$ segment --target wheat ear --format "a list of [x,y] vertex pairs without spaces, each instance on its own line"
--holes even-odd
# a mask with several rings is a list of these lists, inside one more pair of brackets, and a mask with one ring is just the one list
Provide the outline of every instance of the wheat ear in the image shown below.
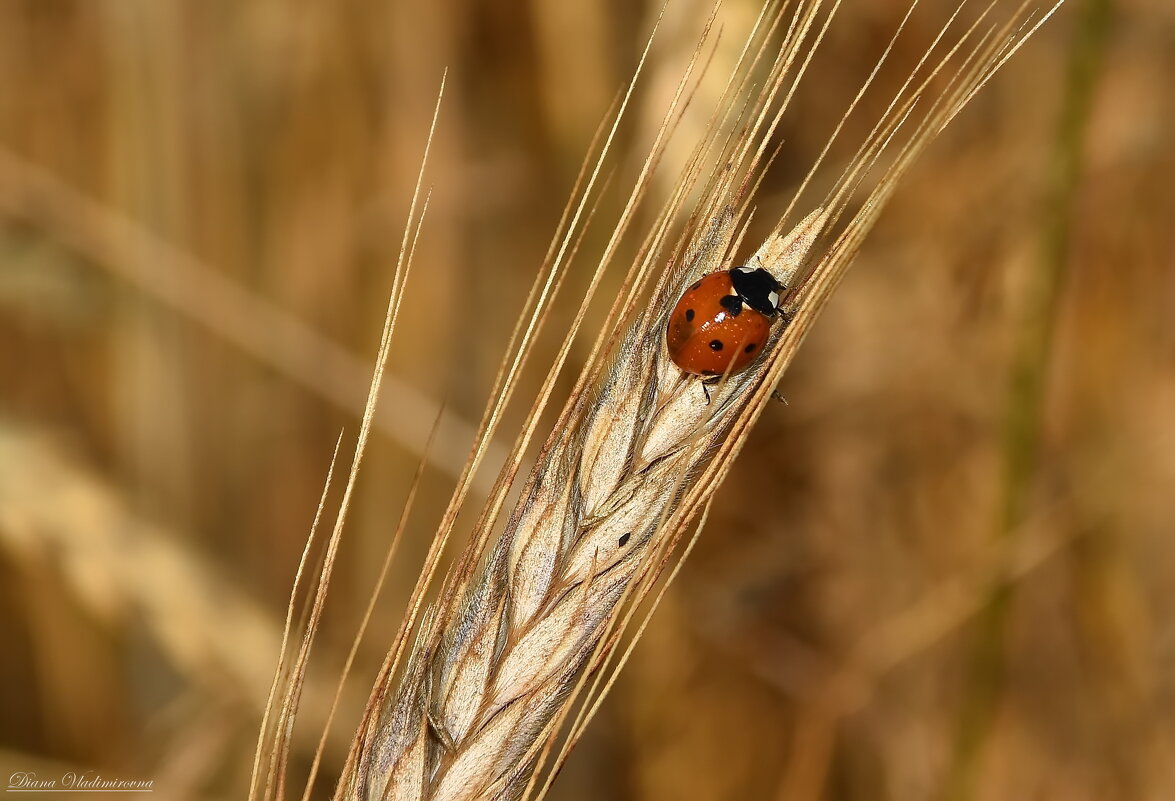
[[[395,686],[395,669],[384,667],[337,795],[345,799],[424,801],[520,798],[533,790],[535,766],[546,757],[573,698],[617,643],[613,629],[632,608],[628,595],[646,593],[681,531],[710,495],[813,318],[839,280],[896,183],[911,162],[1026,37],[1017,14],[1003,26],[985,30],[981,15],[936,64],[926,56],[927,77],[905,82],[827,200],[789,233],[774,232],[747,261],[770,271],[786,286],[791,285],[821,234],[843,214],[848,199],[906,122],[934,76],[945,76],[947,87],[931,104],[857,213],[815,256],[804,290],[785,307],[802,325],[778,326],[764,359],[707,392],[671,362],[662,342],[668,313],[680,292],[700,275],[728,266],[745,229],[747,192],[761,174],[766,136],[775,127],[768,110],[793,62],[786,45],[768,88],[749,108],[754,135],[735,137],[727,150],[735,169],[713,174],[699,215],[714,222],[689,238],[683,258],[672,258],[650,301],[610,349],[612,360],[572,399],[546,443],[504,529],[484,552],[494,514],[481,522],[471,555],[448,579],[439,600],[424,613],[408,663]],[[815,20],[815,4],[798,13],[797,44]],[[935,48],[956,19],[952,15],[935,41]]]
[[[537,755],[534,747],[598,646],[620,598],[662,544],[656,534],[674,528],[688,479],[701,473],[753,396],[745,388],[762,378],[763,366],[731,377],[706,393],[695,379],[685,377],[669,359],[661,343],[668,304],[655,304],[628,330],[610,369],[592,392],[581,395],[547,443],[502,536],[497,540],[444,635],[433,639],[426,630],[413,657],[396,701],[372,721],[349,797],[411,799],[511,798],[522,790]],[[751,259],[785,281],[791,280],[827,219],[815,211],[789,234],[771,237]],[[722,267],[736,232],[733,214],[722,215],[667,286],[672,295],[698,277]]]
[[[540,763],[549,757],[559,731],[568,731],[558,763],[589,719],[627,653],[615,646],[634,613],[655,606],[654,579],[681,558],[672,551],[714,492],[795,351],[902,175],[951,118],[1050,14],[1025,19],[1028,0],[1001,26],[987,21],[989,6],[955,38],[956,8],[824,200],[789,233],[778,227],[746,262],[768,270],[787,287],[804,267],[805,278],[783,307],[788,324],[777,325],[758,362],[707,390],[672,364],[663,344],[667,317],[678,295],[699,276],[729,266],[746,231],[750,202],[766,167],[768,143],[840,3],[808,0],[786,15],[786,5],[766,4],[723,96],[722,107],[644,243],[576,388],[540,453],[511,516],[502,524],[499,513],[568,351],[563,348],[467,547],[430,604],[430,586],[473,472],[484,453],[551,293],[557,290],[564,252],[575,251],[585,223],[578,222],[600,169],[593,171],[548,272],[536,282],[534,314],[483,422],[479,440],[434,540],[404,623],[375,684],[334,797],[344,799],[419,801],[534,797]],[[660,135],[599,264],[603,271],[642,196],[662,147]],[[707,164],[715,165],[694,204],[694,217],[675,247],[669,247],[671,220],[681,214]],[[784,39],[756,95],[749,79],[775,32]],[[287,739],[297,693],[285,700],[275,739]],[[564,727],[571,703],[591,681],[590,693],[569,731]],[[294,674],[300,677],[318,620],[312,615]],[[853,199],[869,172],[882,164],[882,175],[862,199]],[[916,108],[936,79],[946,84],[918,115]],[[345,495],[330,547],[336,546],[348,500]],[[395,314],[391,314],[381,348],[382,366]],[[785,217],[829,150],[825,147]],[[582,304],[565,346],[584,320]],[[873,81],[875,67],[845,116]],[[838,226],[851,201],[859,209]],[[686,96],[684,78],[672,108]],[[367,416],[378,394],[378,369]],[[284,775],[284,764],[274,764],[269,773]],[[355,482],[360,446],[348,486]],[[584,303],[599,282],[598,270]],[[326,575],[315,599],[321,604]]]

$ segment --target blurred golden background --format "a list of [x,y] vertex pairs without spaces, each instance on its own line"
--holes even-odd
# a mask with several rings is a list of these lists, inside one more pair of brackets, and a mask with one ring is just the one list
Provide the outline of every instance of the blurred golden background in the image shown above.
[[[350,640],[439,402],[446,418],[404,549],[328,753],[326,791],[463,453],[514,323],[596,126],[635,66],[660,6],[599,0],[559,3],[236,0],[7,0],[0,2],[0,775],[84,770],[154,780],[157,798],[243,798],[290,585],[339,431],[353,438],[441,73],[449,71],[426,181],[432,193],[378,424],[331,597],[322,655],[299,728],[302,765],[322,721],[322,696]],[[1051,799],[1175,799],[1175,502],[1175,7],[1167,0],[1071,0],[950,127],[899,192],[781,387],[788,402],[767,412],[718,499],[706,533],[593,728],[555,785],[555,799]],[[783,150],[760,195],[761,224],[780,212],[905,12],[904,3],[862,0],[841,9],[782,127]],[[674,0],[615,159],[617,186],[634,176],[710,6],[698,0]],[[888,73],[840,138],[840,158],[851,152],[951,9],[937,0],[916,12]],[[728,68],[758,7],[750,0],[727,0],[714,70]],[[706,87],[682,124],[685,144],[708,115]],[[564,302],[535,357],[553,354]],[[584,250],[597,254],[604,232],[592,230]]]

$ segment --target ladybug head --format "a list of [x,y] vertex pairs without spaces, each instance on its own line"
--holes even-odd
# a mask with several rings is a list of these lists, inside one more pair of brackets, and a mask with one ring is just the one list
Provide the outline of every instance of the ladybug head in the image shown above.
[[778,311],[783,285],[764,269],[743,266],[730,269],[729,274],[734,290],[747,306],[767,316],[774,316]]

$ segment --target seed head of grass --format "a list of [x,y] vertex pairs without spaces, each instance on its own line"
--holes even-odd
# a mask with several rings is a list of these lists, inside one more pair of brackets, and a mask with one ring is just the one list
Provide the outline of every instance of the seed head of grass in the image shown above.
[[[588,223],[592,219],[604,160],[633,93],[631,85],[600,132],[599,161],[585,170],[519,325],[473,453],[439,529],[401,630],[376,681],[336,795],[348,799],[513,799],[545,792],[537,767],[550,759],[561,731],[566,731],[555,766],[575,742],[641,630],[625,639],[634,616],[649,614],[690,547],[686,532],[705,517],[705,509],[802,340],[856,253],[898,181],[929,143],[1048,15],[1033,20],[1023,5],[1001,24],[988,19],[992,6],[964,25],[955,9],[824,197],[796,225],[785,225],[841,131],[842,120],[774,228],[748,258],[737,258],[752,216],[751,202],[771,160],[768,145],[840,4],[809,0],[791,10],[769,3],[755,23],[706,129],[639,249],[575,387],[540,451],[511,512],[505,502],[598,283],[646,197],[669,135],[689,101],[709,41],[704,35],[678,87],[660,132],[606,244],[583,302],[467,547],[433,595],[430,586],[475,472]],[[789,289],[777,324],[755,363],[707,388],[675,365],[664,347],[667,316],[684,289],[702,275],[744,263],[765,269]],[[398,271],[369,408],[370,418],[404,285],[403,271]],[[844,115],[852,114],[893,47],[893,39]],[[320,588],[298,663],[303,663],[323,594]],[[418,219],[405,235],[401,268],[409,264]],[[341,514],[328,548],[327,575],[341,529]],[[296,704],[296,689],[282,703],[284,717]],[[357,474],[353,463],[347,497]]]

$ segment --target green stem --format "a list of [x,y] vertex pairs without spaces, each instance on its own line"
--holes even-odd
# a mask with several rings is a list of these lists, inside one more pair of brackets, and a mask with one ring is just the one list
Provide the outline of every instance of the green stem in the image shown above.
[[[1041,424],[1059,301],[1067,285],[1074,200],[1082,177],[1082,159],[1094,91],[1100,73],[1111,19],[1111,0],[1085,0],[1080,4],[1052,168],[1052,186],[1046,206],[1041,256],[1027,293],[1023,322],[1010,375],[1007,412],[1004,427],[1003,500],[995,538],[1007,547],[1027,517],[1040,460]],[[994,587],[976,623],[968,679],[969,690],[959,715],[952,766],[945,784],[944,798],[950,801],[968,801],[975,795],[977,762],[989,735],[1004,688],[1007,629],[1014,603],[1014,587],[1007,583]]]

